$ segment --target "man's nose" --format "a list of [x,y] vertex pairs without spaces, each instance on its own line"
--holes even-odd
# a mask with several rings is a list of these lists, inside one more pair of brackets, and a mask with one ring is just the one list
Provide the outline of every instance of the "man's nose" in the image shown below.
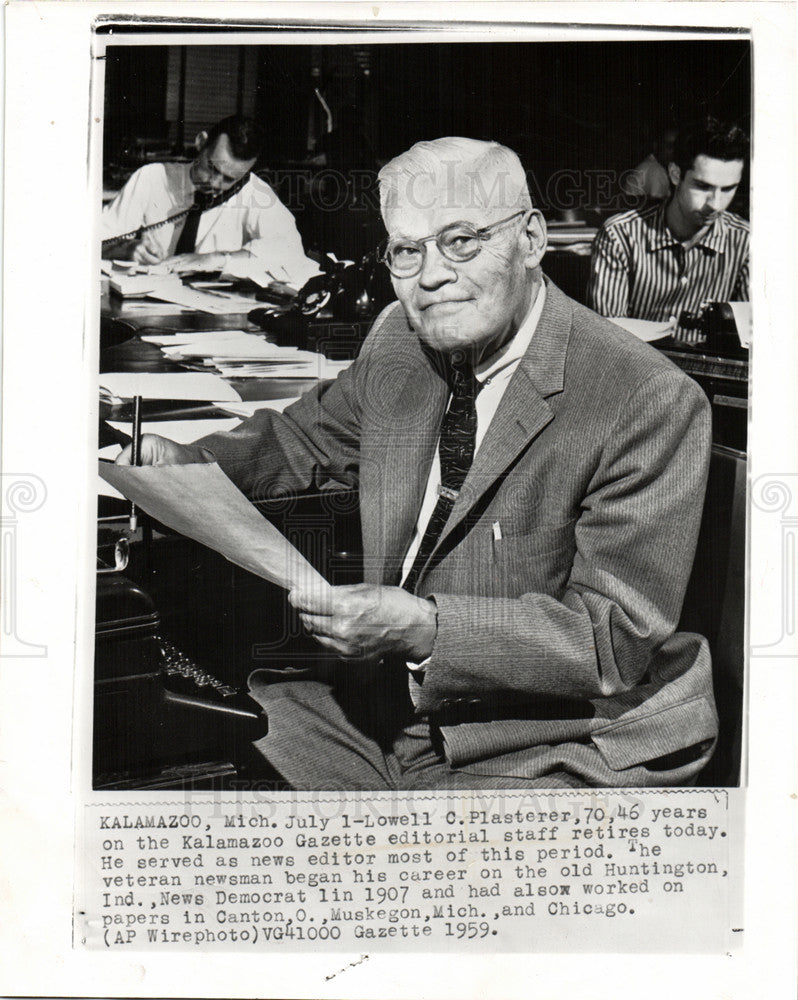
[[425,252],[418,278],[420,284],[425,287],[436,287],[448,281],[455,279],[457,273],[452,261],[448,260],[441,252],[434,240],[425,244]]
[[708,204],[713,211],[719,211],[722,204],[722,193],[719,189],[715,189],[710,192],[708,199]]

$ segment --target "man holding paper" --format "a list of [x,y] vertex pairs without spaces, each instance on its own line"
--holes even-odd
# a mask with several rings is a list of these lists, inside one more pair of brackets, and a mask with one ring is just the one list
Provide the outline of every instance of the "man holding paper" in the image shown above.
[[250,689],[269,717],[269,733],[257,746],[293,787],[304,789],[496,788],[675,785],[692,783],[711,755],[717,732],[708,648],[701,636],[676,633],[701,515],[710,444],[709,405],[696,384],[648,346],[563,295],[540,271],[547,238],[542,217],[532,205],[522,164],[512,151],[495,143],[451,137],[417,144],[381,169],[381,208],[388,235],[384,256],[399,300],[381,313],[354,364],[333,382],[322,383],[280,414],[263,411],[229,433],[212,435],[190,448],[145,435],[140,453],[145,464],[214,461],[251,497],[310,488],[330,478],[359,487],[365,583],[331,588],[293,587],[288,597],[319,644],[349,662],[333,684],[310,679],[269,684],[255,672]]
[[197,157],[190,163],[151,163],[137,170],[102,214],[103,257],[133,261],[143,265],[162,264],[173,272],[221,271],[232,276],[251,277],[264,285],[270,281],[298,289],[319,272],[317,265],[306,257],[293,217],[269,185],[252,172],[263,143],[262,132],[253,119],[233,115],[196,136]]

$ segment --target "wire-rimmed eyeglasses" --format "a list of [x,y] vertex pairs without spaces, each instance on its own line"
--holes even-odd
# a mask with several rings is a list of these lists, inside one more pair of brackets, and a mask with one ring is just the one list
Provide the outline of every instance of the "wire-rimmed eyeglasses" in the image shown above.
[[437,233],[418,240],[413,240],[401,238],[389,239],[385,245],[380,257],[394,276],[400,278],[413,277],[421,271],[426,253],[426,244],[431,241],[435,242],[441,254],[449,260],[456,263],[466,262],[477,256],[482,248],[483,242],[491,238],[495,230],[521,216],[525,215],[527,210],[520,210],[483,228],[476,228],[471,223],[458,221],[448,225]]

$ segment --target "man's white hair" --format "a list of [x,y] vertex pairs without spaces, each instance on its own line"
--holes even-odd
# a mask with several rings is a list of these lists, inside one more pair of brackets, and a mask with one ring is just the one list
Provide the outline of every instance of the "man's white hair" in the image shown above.
[[455,207],[501,208],[510,212],[533,208],[524,169],[516,153],[497,142],[458,137],[446,137],[428,141],[421,141],[383,166],[378,175],[381,213],[384,219],[388,210],[402,203],[417,207],[429,207],[430,191],[445,193],[446,204]]

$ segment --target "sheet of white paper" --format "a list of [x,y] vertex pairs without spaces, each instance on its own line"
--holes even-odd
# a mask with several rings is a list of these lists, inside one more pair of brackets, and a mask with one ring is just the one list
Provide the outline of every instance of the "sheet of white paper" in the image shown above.
[[179,280],[173,285],[161,287],[151,293],[150,297],[182,305],[196,310],[213,314],[247,313],[259,304],[252,299],[247,299],[239,296],[199,291],[184,285]]
[[670,322],[652,321],[626,317],[612,317],[610,321],[623,328],[645,342],[655,341],[669,335],[673,331]]
[[183,285],[176,276],[163,272],[145,270],[142,274],[140,270],[128,271],[113,271],[110,276],[110,287],[124,297],[143,297],[151,294],[170,298],[173,289],[178,290]]
[[167,399],[221,401],[240,401],[240,394],[221,378],[213,373],[194,372],[157,373],[143,372],[127,372],[123,373],[100,373],[98,384],[112,395],[124,399],[139,395],[147,399]]
[[125,301],[124,308],[126,314],[133,313],[139,316],[144,315],[162,316],[181,315],[193,312],[191,308],[168,302],[158,301],[154,299],[129,299]]
[[277,346],[254,334],[241,333],[238,337],[216,337],[162,346],[163,353],[170,358],[206,358],[236,360],[250,360],[299,363],[303,362],[318,363],[322,356],[313,352]]
[[290,378],[321,379],[333,379],[352,363],[351,360],[341,361],[331,361],[319,355],[315,360],[296,364],[292,363],[234,362],[220,358],[213,358],[205,362],[213,364],[221,375],[227,378],[267,378],[271,379]]
[[99,475],[160,522],[218,552],[230,561],[259,576],[289,590],[296,587],[325,594],[330,586],[301,554],[268,520],[261,516],[216,464],[169,465],[134,467],[99,463]]
[[752,319],[751,306],[750,302],[728,302],[731,308],[734,316],[737,332],[742,347],[750,347],[752,336]]
[[200,344],[204,341],[233,340],[245,335],[245,330],[203,330],[201,331],[189,331],[170,334],[144,334],[139,337],[142,341],[160,346],[174,346],[186,344]]
[[219,374],[227,378],[254,378],[263,379],[294,378],[317,379],[324,377],[325,367],[320,363],[287,364],[254,362],[250,363],[243,362],[230,364],[226,359],[211,359],[211,363],[217,368]]

